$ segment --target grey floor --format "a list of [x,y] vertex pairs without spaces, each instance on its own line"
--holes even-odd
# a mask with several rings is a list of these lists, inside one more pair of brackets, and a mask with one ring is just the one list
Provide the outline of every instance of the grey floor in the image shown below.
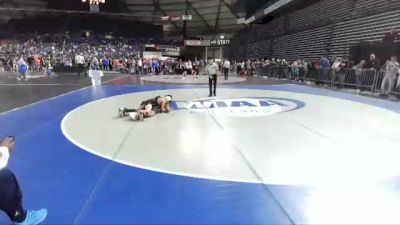
[[[90,79],[83,76],[79,77],[74,74],[59,74],[59,77],[53,79],[37,78],[33,78],[26,81],[18,81],[13,74],[0,74],[0,113],[24,106],[39,101],[54,97],[65,93],[83,88],[91,85]],[[119,74],[109,74],[103,80],[104,82],[111,81],[124,75]]]

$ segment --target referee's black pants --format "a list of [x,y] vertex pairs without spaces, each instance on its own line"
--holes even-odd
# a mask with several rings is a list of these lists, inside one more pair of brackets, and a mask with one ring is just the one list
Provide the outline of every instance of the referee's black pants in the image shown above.
[[20,223],[24,221],[26,217],[26,212],[23,208],[22,203],[22,193],[19,186],[18,182],[13,172],[7,168],[2,168],[4,169],[0,169],[0,210],[4,211],[8,215],[11,220],[16,223]]
[[212,74],[209,78],[209,95],[212,96],[212,95],[216,96],[217,79],[217,75],[215,73],[213,76]]
[[85,77],[87,76],[86,71],[85,65],[83,64],[79,64],[77,65],[78,67],[78,75],[79,77],[82,71]]

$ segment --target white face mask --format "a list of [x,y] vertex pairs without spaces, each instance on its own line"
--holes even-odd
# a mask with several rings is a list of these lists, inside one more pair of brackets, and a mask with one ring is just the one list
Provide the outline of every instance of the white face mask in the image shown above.
[[166,96],[165,98],[167,102],[171,102],[172,100],[171,96]]

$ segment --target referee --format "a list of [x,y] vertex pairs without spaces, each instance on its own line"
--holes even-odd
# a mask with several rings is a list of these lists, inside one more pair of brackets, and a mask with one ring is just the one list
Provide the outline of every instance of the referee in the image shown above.
[[[211,57],[209,59],[208,57],[208,62],[205,69],[207,73],[209,76],[209,97],[216,96],[217,78],[217,74],[219,74],[219,67],[214,61]],[[214,86],[214,90],[213,88]]]
[[47,216],[47,210],[44,209],[36,211],[30,211],[32,210],[25,211],[22,204],[22,195],[17,179],[12,171],[7,168],[8,161],[11,153],[14,147],[14,137],[6,136],[0,143],[0,210],[4,211],[7,214],[11,221],[18,225],[36,225],[41,223]]

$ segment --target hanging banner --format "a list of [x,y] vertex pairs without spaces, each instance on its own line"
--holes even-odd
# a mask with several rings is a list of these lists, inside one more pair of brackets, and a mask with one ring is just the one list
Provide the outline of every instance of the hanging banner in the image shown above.
[[185,40],[185,46],[210,46],[210,40]]
[[211,40],[210,42],[210,46],[228,46],[230,44],[230,40]]
[[230,44],[230,40],[185,40],[185,46],[197,46],[201,47],[202,46],[207,46],[216,47],[223,46],[221,47],[228,46]]
[[180,47],[175,46],[171,45],[157,45],[156,48],[157,51],[166,52],[179,52],[181,51]]

